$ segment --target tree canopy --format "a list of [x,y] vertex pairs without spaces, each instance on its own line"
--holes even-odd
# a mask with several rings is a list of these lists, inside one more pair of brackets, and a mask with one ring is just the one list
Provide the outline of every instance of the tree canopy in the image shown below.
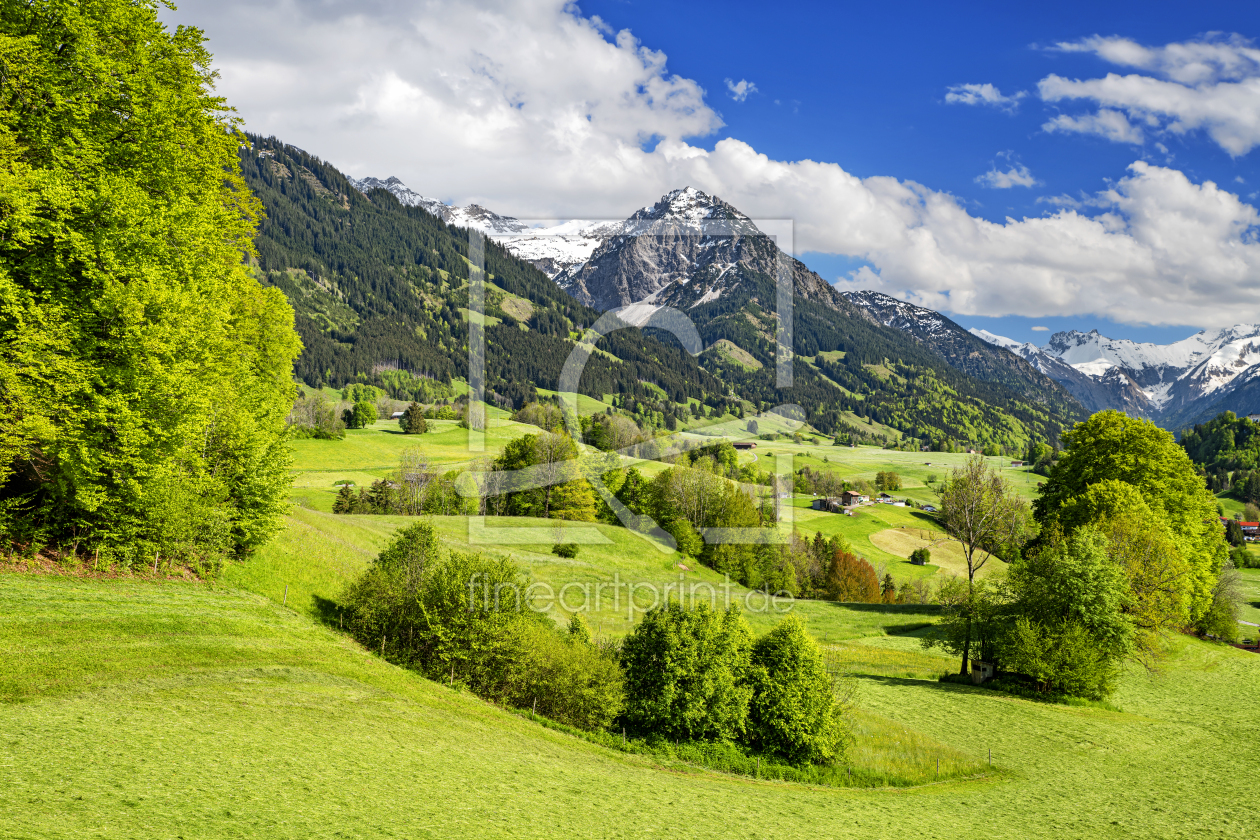
[[1054,523],[1065,532],[1130,510],[1166,527],[1170,539],[1189,566],[1184,585],[1191,618],[1198,619],[1209,607],[1216,578],[1228,554],[1213,497],[1185,451],[1176,444],[1171,434],[1148,421],[1129,417],[1115,410],[1098,413],[1064,434],[1064,450],[1052,468],[1033,509],[1035,516],[1044,526]]
[[292,363],[299,349],[291,310],[279,290],[261,288],[242,259],[251,249],[260,207],[240,178],[236,150],[242,141],[229,108],[213,92],[214,75],[201,31],[183,26],[171,33],[158,20],[155,2],[41,0],[3,6],[0,18],[0,319],[0,531],[12,539],[58,542],[76,549],[99,547],[127,563],[156,552],[202,560],[252,549],[274,532],[281,508],[287,463],[280,433],[293,400]]

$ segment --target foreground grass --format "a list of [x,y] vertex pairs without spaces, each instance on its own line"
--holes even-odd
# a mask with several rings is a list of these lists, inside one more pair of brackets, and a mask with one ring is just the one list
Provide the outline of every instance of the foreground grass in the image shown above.
[[1116,699],[1124,713],[1028,702],[975,689],[895,676],[858,678],[855,762],[922,765],[938,752],[978,766],[992,753],[998,777],[889,790],[822,789],[728,776],[609,750],[535,724],[387,665],[329,630],[260,596],[202,584],[79,580],[0,574],[0,774],[0,834],[7,838],[81,837],[655,837],[668,833],[689,837],[1251,837],[1260,825],[1249,803],[1254,779],[1260,656],[1186,639],[1175,640],[1163,674],[1127,673]]

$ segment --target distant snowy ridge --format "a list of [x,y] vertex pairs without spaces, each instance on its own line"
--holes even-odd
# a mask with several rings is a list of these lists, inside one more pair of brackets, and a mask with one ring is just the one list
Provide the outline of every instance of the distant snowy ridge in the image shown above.
[[365,194],[372,189],[381,188],[388,190],[405,206],[420,207],[453,225],[477,229],[498,241],[517,257],[533,264],[551,278],[572,267],[582,265],[612,232],[608,229],[618,223],[577,220],[560,222],[549,225],[531,225],[512,217],[504,216],[475,204],[459,207],[419,195],[394,176],[384,180],[369,177],[350,181],[356,189]]
[[975,336],[1019,354],[1054,377],[1050,370],[1058,362],[1102,385],[1126,387],[1131,383],[1139,389],[1149,406],[1146,417],[1192,417],[1194,406],[1226,396],[1238,387],[1253,380],[1260,364],[1260,325],[1242,324],[1228,328],[1202,331],[1183,340],[1164,345],[1108,338],[1093,330],[1088,333],[1072,330],[1054,334],[1044,348],[1020,343],[984,330],[971,329]]

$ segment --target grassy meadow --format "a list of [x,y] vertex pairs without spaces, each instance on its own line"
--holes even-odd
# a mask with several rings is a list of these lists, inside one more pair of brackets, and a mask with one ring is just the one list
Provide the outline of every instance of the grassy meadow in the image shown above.
[[[791,603],[823,645],[831,666],[849,675],[854,743],[845,760],[861,787],[822,788],[715,773],[672,758],[629,754],[563,733],[389,665],[337,632],[337,600],[347,581],[364,569],[408,518],[330,514],[335,480],[369,482],[390,473],[403,449],[418,444],[434,463],[453,470],[469,462],[465,432],[448,420],[417,441],[383,422],[338,441],[294,441],[294,505],[282,532],[249,561],[231,565],[215,583],[0,574],[0,773],[0,821],[6,837],[648,837],[671,831],[687,837],[1251,837],[1260,825],[1248,803],[1254,779],[1260,660],[1255,654],[1181,637],[1170,638],[1161,670],[1127,669],[1111,709],[1038,703],[938,681],[958,660],[920,646],[937,614],[934,606]],[[450,546],[512,557],[537,590],[551,593],[550,614],[559,622],[584,601],[597,636],[624,635],[666,585],[738,602],[756,633],[780,620],[772,605],[617,526],[573,523],[451,516],[431,518]],[[850,517],[808,510],[809,499],[793,499],[791,515],[801,532],[843,533],[861,553],[900,579],[957,572],[961,557],[929,518],[915,509],[876,505]],[[787,451],[802,463],[869,480],[878,469],[897,469],[907,486],[897,497],[932,499],[927,481],[966,457],[762,442],[748,460]],[[485,436],[489,455],[529,427],[498,419]],[[1248,616],[1260,620],[1260,571],[1244,571]],[[551,542],[577,538],[583,543],[572,561],[550,554]],[[923,543],[932,547],[934,565],[913,568],[903,558]],[[1036,478],[1010,471],[1027,491]]]
[[868,613],[837,607],[854,621],[845,650],[868,645],[875,655],[867,667],[855,656],[853,767],[899,781],[899,786],[869,789],[819,788],[719,774],[672,761],[622,753],[561,733],[388,665],[310,617],[260,595],[223,584],[82,579],[9,573],[0,575],[0,647],[7,665],[0,677],[0,820],[7,838],[262,837],[655,837],[667,832],[686,837],[1092,838],[1253,837],[1260,824],[1250,803],[1254,779],[1260,661],[1253,653],[1177,637],[1161,673],[1128,672],[1114,700],[1120,711],[1037,703],[935,681],[919,673],[912,636],[864,637]]

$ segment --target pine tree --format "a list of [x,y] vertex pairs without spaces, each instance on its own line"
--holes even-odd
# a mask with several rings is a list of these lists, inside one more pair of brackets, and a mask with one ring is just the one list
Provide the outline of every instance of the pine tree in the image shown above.
[[422,434],[427,432],[427,424],[425,420],[423,408],[416,402],[411,402],[399,420],[402,430],[407,434]]

